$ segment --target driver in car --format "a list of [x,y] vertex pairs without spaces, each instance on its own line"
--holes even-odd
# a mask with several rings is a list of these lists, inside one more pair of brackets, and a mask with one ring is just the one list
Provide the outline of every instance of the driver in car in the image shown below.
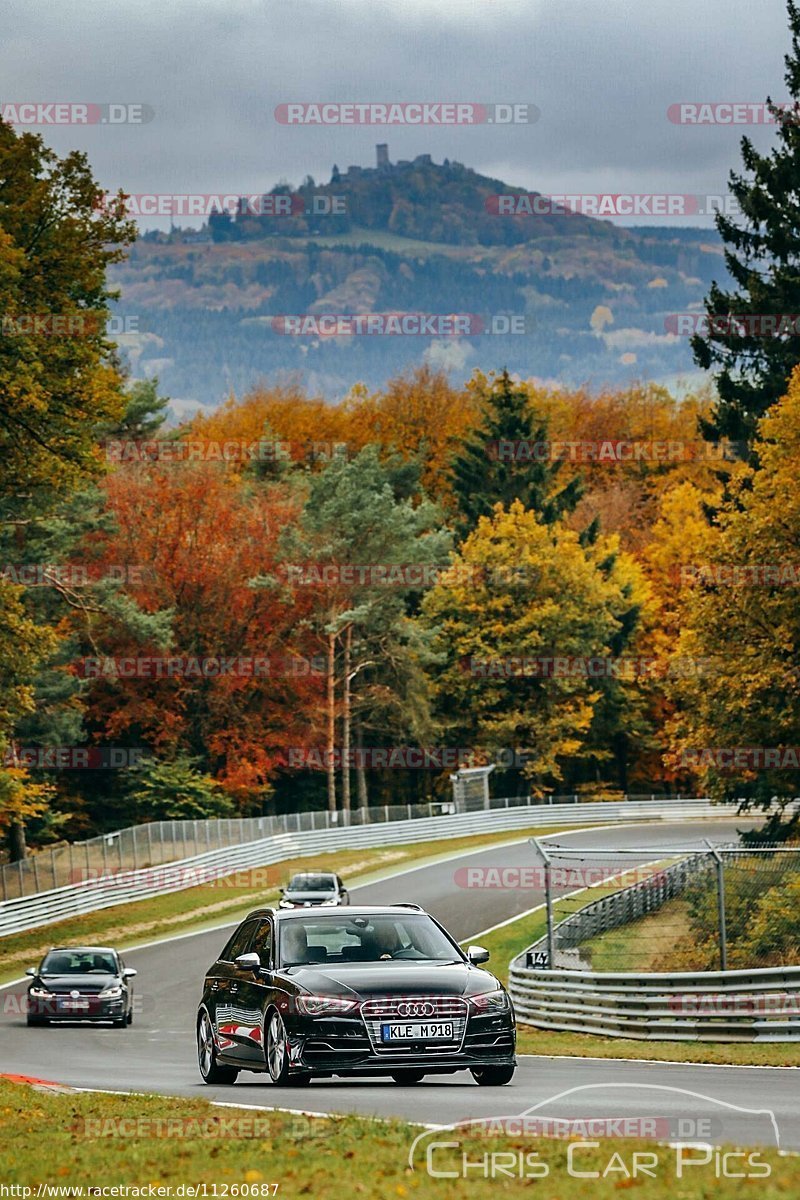
[[401,948],[401,942],[394,925],[388,924],[383,924],[364,934],[362,938],[362,946],[367,953],[368,958],[375,960],[390,960]]

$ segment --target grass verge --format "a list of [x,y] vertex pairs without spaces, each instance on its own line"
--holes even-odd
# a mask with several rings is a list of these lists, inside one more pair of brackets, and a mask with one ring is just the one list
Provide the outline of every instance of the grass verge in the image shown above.
[[584,944],[582,948],[592,965],[592,969],[599,972],[636,970],[653,971],[669,969],[658,965],[688,929],[688,906],[684,899],[677,897],[667,902],[657,911],[629,924],[599,935]]
[[[633,1186],[641,1200],[703,1200],[709,1196],[731,1198],[749,1194],[746,1180],[718,1178],[714,1155],[704,1167],[684,1168],[684,1177],[676,1181],[677,1149],[639,1140],[607,1139],[577,1146],[572,1171],[599,1172],[600,1178],[578,1178],[569,1173],[567,1141],[499,1134],[491,1138],[448,1134],[459,1146],[435,1151],[431,1161],[435,1170],[452,1172],[451,1176],[434,1178],[426,1172],[424,1152],[415,1158],[416,1170],[407,1165],[412,1141],[421,1130],[399,1121],[373,1121],[362,1117],[320,1118],[287,1113],[213,1107],[204,1101],[136,1095],[60,1094],[0,1079],[0,1138],[14,1153],[6,1156],[2,1183],[31,1191],[10,1193],[28,1200],[41,1184],[57,1187],[61,1196],[87,1194],[78,1189],[124,1186],[142,1190],[127,1195],[191,1196],[190,1187],[200,1187],[194,1195],[213,1197],[261,1196],[338,1198],[344,1196],[387,1197],[432,1196],[445,1200],[460,1200],[516,1194],[538,1182],[543,1196],[569,1200],[615,1196],[621,1188]],[[774,1149],[756,1151],[761,1177],[750,1182],[761,1197],[785,1197],[800,1193],[800,1157],[781,1157]],[[463,1177],[462,1154],[471,1165],[501,1151],[505,1153],[504,1169],[487,1179],[474,1167]],[[658,1156],[651,1167],[654,1177],[632,1176],[634,1152]],[[531,1171],[525,1155],[533,1155],[541,1179],[511,1175],[510,1161]],[[746,1170],[744,1158],[736,1159],[736,1170]],[[499,1091],[498,1112],[506,1109]]]
[[[112,944],[122,949],[141,942],[238,921],[256,905],[276,902],[279,897],[278,887],[296,870],[336,871],[351,885],[368,882],[406,866],[424,865],[470,849],[559,832],[551,827],[533,827],[526,830],[511,830],[396,846],[347,850],[292,859],[273,865],[240,872],[190,888],[130,904],[112,907],[0,939],[0,983],[7,981],[38,961],[52,945],[75,943]],[[168,866],[153,868],[155,872],[170,870]],[[587,828],[591,826],[572,826],[568,828]]]
[[713,1043],[657,1041],[603,1037],[562,1031],[541,1030],[521,1024],[518,1029],[517,1053],[544,1056],[562,1056],[613,1059],[635,1058],[655,1061],[742,1066],[773,1066],[800,1067],[800,1043]]

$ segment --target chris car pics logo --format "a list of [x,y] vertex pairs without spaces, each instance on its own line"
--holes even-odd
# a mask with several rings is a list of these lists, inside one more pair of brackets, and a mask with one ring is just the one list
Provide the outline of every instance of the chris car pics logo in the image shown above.
[[[780,1147],[780,1131],[773,1110],[748,1108],[680,1087],[626,1082],[580,1085],[545,1099],[521,1113],[469,1119],[422,1132],[411,1142],[407,1167],[436,1179],[549,1180],[554,1184],[559,1175],[627,1189],[647,1179],[690,1180],[713,1187],[722,1178],[755,1181],[770,1177],[772,1169],[762,1149]],[[648,1139],[647,1148],[618,1145],[621,1139]],[[686,1105],[676,1109],[676,1096],[687,1097]]]

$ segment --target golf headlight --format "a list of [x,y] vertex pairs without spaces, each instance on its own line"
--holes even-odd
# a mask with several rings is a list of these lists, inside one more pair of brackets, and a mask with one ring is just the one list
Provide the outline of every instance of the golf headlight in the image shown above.
[[473,1008],[480,1013],[503,1012],[507,1011],[510,1006],[507,993],[502,989],[498,989],[485,993],[470,998]]
[[327,1015],[337,1015],[351,1012],[358,1007],[358,1001],[322,996],[310,996],[298,996],[296,1000],[298,1011],[306,1015],[314,1016]]
[[106,999],[112,999],[121,998],[123,989],[121,985],[117,984],[118,985],[113,985],[103,990],[99,994],[99,998]]
[[50,998],[53,994],[50,990],[42,986],[31,986],[29,989],[29,996],[36,998]]

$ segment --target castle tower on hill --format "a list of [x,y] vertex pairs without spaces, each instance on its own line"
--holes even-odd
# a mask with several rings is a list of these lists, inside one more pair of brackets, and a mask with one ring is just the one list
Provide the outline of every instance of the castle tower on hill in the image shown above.
[[376,144],[377,168],[379,170],[389,170],[390,164],[387,143]]

